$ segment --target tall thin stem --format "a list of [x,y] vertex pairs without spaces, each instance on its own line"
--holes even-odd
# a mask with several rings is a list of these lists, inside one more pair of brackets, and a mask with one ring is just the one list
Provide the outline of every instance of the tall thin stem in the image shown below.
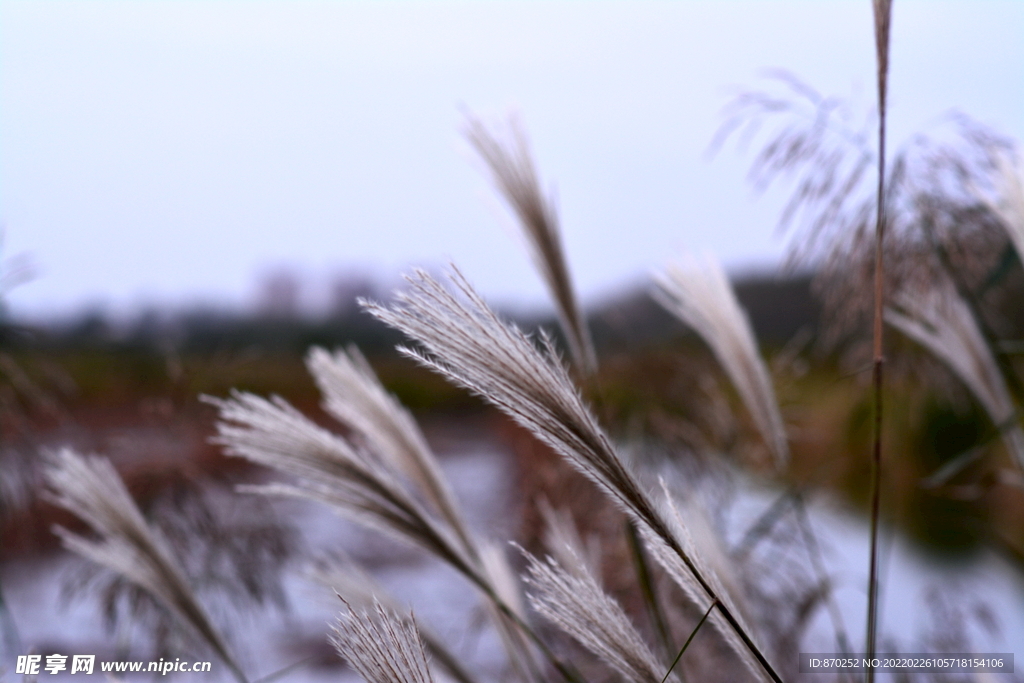
[[886,221],[885,206],[885,148],[887,83],[892,0],[873,0],[876,47],[879,122],[878,129],[878,175],[875,244],[873,364],[874,428],[871,467],[871,539],[866,641],[869,664],[866,676],[867,683],[874,682],[874,667],[870,664],[876,652],[877,634],[878,562],[878,536],[880,509],[883,411],[883,364],[884,262],[883,247]]
[[708,618],[715,607],[721,604],[716,600],[711,603],[706,611],[683,645],[663,677],[660,683],[665,683],[672,671],[678,663],[683,655],[698,632]]

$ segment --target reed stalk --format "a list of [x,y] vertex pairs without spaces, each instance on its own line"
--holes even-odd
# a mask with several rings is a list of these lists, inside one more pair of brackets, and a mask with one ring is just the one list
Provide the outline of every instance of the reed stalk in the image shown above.
[[719,604],[717,601],[713,601],[704,614],[687,639],[671,664],[665,675],[661,680],[661,683],[665,683],[672,672],[688,648],[700,629],[704,624],[713,611]]
[[887,97],[892,0],[873,0],[874,29],[876,45],[878,114],[878,178],[876,202],[873,336],[873,403],[874,411],[871,468],[871,529],[866,646],[869,663],[866,675],[866,683],[873,683],[875,671],[872,664],[877,646],[878,556],[878,538],[881,490],[884,365],[883,345],[884,295],[884,240],[886,223],[885,202],[885,156]]

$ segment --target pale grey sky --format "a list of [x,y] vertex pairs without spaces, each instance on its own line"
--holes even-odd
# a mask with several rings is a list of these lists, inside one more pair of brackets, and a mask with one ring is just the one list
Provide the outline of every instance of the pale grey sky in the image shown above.
[[[773,230],[783,194],[757,198],[743,180],[749,159],[728,148],[712,161],[704,155],[731,92],[756,85],[764,68],[784,67],[826,94],[855,95],[865,108],[872,104],[874,61],[870,1],[502,2],[16,2],[0,0],[0,220],[6,227],[5,255],[28,252],[39,269],[36,279],[8,294],[11,305],[20,314],[42,315],[100,302],[122,311],[150,303],[250,303],[258,273],[287,265],[319,281],[349,269],[389,276],[413,265],[439,266],[452,259],[492,299],[529,304],[543,301],[542,289],[504,211],[459,133],[462,106],[495,121],[515,109],[526,125],[545,183],[556,186],[571,268],[590,301],[641,277],[683,249],[711,250],[734,269],[773,263],[785,246]],[[891,86],[893,144],[954,108],[1019,139],[1024,138],[1024,1],[895,0]]]

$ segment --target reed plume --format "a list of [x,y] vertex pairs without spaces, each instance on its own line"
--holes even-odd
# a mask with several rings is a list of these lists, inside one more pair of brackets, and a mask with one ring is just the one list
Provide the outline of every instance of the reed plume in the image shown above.
[[[310,568],[308,574],[312,580],[330,589],[348,605],[350,613],[353,608],[366,612],[380,606],[389,613],[397,614],[405,610],[376,580],[348,557],[325,558]],[[421,641],[432,660],[444,669],[452,678],[460,683],[476,683],[475,679],[461,664],[458,657],[445,646],[442,640],[429,629],[418,623],[416,627]]]
[[[307,358],[307,365],[323,395],[325,410],[354,432],[371,452],[378,455],[415,484],[419,491],[451,529],[465,554],[482,580],[486,581],[498,601],[511,609],[519,620],[526,622],[519,588],[505,552],[492,544],[480,542],[471,532],[431,449],[411,414],[383,387],[370,365],[354,345],[346,351],[337,350],[332,354],[320,348],[312,349]],[[510,656],[510,662],[524,678],[529,676],[524,664],[536,656],[514,623],[489,600],[488,611]]]
[[997,199],[983,197],[983,199],[993,213],[999,218],[1016,250],[1020,259],[1024,262],[1024,161],[1019,154],[1012,154],[1007,151],[996,156],[996,181]]
[[655,298],[670,312],[696,331],[711,349],[739,394],[773,456],[777,467],[783,467],[789,459],[789,448],[785,429],[768,369],[759,353],[751,326],[720,264],[708,256],[701,260],[689,255],[679,265],[671,265],[664,271],[655,275]]
[[57,452],[46,472],[49,500],[84,520],[100,538],[92,541],[57,525],[54,530],[66,548],[118,574],[143,589],[175,616],[183,626],[207,644],[229,668],[238,681],[245,683],[246,677],[230,652],[224,639],[211,622],[162,536],[147,523],[115,469],[108,460],[95,456],[82,456],[66,448]]
[[596,371],[597,361],[592,339],[573,287],[562,243],[557,214],[552,201],[544,197],[536,169],[524,132],[514,118],[508,127],[508,140],[502,140],[476,119],[471,117],[466,123],[465,136],[489,168],[495,185],[518,218],[535,264],[555,303],[559,321],[565,335],[574,365],[586,375]]
[[346,603],[347,610],[340,614],[334,626],[331,641],[342,657],[369,683],[433,683],[423,644],[413,619],[403,619],[376,600],[372,610],[355,611]]
[[454,267],[449,278],[460,296],[456,296],[422,270],[407,278],[410,289],[400,294],[390,307],[369,303],[364,304],[373,315],[411,337],[423,347],[417,351],[403,346],[400,351],[498,407],[595,483],[635,522],[642,534],[667,546],[678,558],[704,592],[717,604],[730,628],[773,680],[780,680],[768,660],[726,603],[718,599],[715,588],[702,574],[659,511],[657,504],[622,460],[576,389],[547,336],[541,333],[542,353],[516,326],[503,323]]
[[521,631],[526,623],[517,586],[506,578],[512,575],[505,554],[474,539],[462,517],[434,457],[411,416],[387,393],[358,351],[329,353],[315,348],[309,356],[309,366],[325,397],[325,409],[353,431],[362,443],[355,444],[313,423],[281,398],[268,400],[235,391],[229,400],[206,398],[221,410],[216,442],[226,447],[227,452],[292,475],[296,483],[246,487],[250,492],[301,497],[328,504],[349,518],[405,542],[416,544],[452,566],[481,590],[488,601],[490,615],[520,677],[528,678],[537,656]]
[[633,683],[658,683],[662,681],[664,668],[645,644],[619,605],[601,589],[597,581],[586,568],[586,564],[580,557],[573,561],[573,570],[567,570],[549,556],[544,562],[530,554],[527,583],[535,589],[527,595],[534,609],[611,667],[626,681]]
[[473,580],[481,581],[473,562],[447,527],[435,518],[403,484],[400,476],[383,461],[365,450],[356,449],[342,438],[315,424],[282,399],[268,400],[249,394],[234,391],[229,400],[205,399],[219,408],[218,436],[214,441],[225,447],[226,452],[278,470],[293,476],[295,483],[245,487],[250,492],[306,498],[327,504],[353,520],[405,542],[411,542],[433,553]]
[[528,337],[513,325],[506,325],[487,306],[458,271],[453,269],[451,281],[464,298],[460,299],[422,270],[409,277],[410,291],[398,295],[397,303],[390,308],[370,303],[366,308],[378,318],[405,333],[423,346],[423,351],[402,347],[402,352],[497,406],[577,467],[623,507],[646,519],[652,519],[656,516],[639,483],[615,452],[573,384],[547,336],[541,334],[541,343],[547,354],[539,352]]
[[850,243],[853,233],[865,230],[870,219],[872,191],[870,173],[876,157],[868,131],[868,122],[855,115],[848,101],[821,93],[789,72],[773,69],[768,88],[743,92],[731,101],[723,111],[725,119],[711,145],[711,151],[718,151],[730,137],[738,138],[741,148],[764,131],[768,131],[768,138],[752,161],[747,180],[759,193],[780,180],[792,182],[793,190],[781,213],[776,229],[781,233],[794,227],[800,230],[800,238],[791,241],[789,262],[820,266],[841,257],[844,246]]
[[968,388],[985,410],[999,430],[1007,449],[1024,471],[1024,435],[1017,418],[1017,411],[1003,375],[968,306],[951,285],[947,283],[938,285],[920,294],[903,293],[894,298],[896,307],[887,309],[885,315],[887,322],[925,347],[946,364]]
[[332,354],[321,348],[312,348],[307,357],[307,365],[324,398],[323,407],[330,414],[360,437],[369,451],[388,461],[390,465],[413,481],[437,513],[451,526],[471,555],[475,550],[473,541],[446,480],[441,473],[435,457],[412,416],[382,385],[367,361],[354,345],[345,351],[337,350]]

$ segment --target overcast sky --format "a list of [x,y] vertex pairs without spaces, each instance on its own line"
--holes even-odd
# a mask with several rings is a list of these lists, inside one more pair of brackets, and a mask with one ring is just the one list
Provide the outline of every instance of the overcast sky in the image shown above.
[[[7,294],[16,313],[37,316],[101,304],[120,311],[152,304],[251,304],[261,274],[290,267],[310,280],[312,291],[337,275],[368,273],[385,279],[413,265],[439,266],[453,259],[487,295],[504,303],[537,304],[543,291],[509,219],[459,132],[466,108],[494,122],[517,111],[528,131],[545,185],[556,188],[571,268],[587,300],[609,295],[685,249],[713,251],[733,270],[774,264],[786,246],[773,230],[784,192],[758,198],[744,181],[748,158],[731,146],[711,160],[705,153],[731,94],[760,85],[765,68],[786,68],[825,94],[852,95],[861,108],[872,106],[874,62],[870,1],[740,2],[330,2],[0,2],[0,220],[5,227],[4,257],[27,253],[38,270],[33,280]],[[955,108],[1019,140],[1024,138],[1024,1],[895,1],[891,89],[893,145]]]

